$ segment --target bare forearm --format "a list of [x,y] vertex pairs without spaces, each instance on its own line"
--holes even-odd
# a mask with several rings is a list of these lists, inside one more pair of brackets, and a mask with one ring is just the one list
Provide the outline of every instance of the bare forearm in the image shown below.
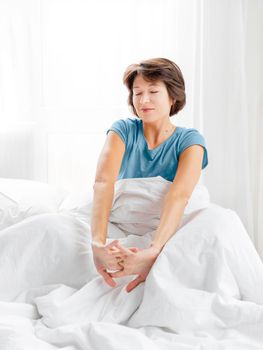
[[108,225],[108,221],[111,209],[114,192],[114,183],[104,182],[95,182],[94,187],[94,191],[93,204],[91,218],[91,224],[92,240],[104,244],[106,241]]
[[178,227],[184,212],[185,207],[189,199],[181,195],[176,196],[168,193],[165,199],[163,209],[161,215],[160,222],[155,234],[152,245],[160,250],[162,249],[165,244],[173,235]]

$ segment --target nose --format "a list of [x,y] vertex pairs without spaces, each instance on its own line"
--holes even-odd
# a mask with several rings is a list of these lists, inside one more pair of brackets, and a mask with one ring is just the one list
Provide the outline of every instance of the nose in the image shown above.
[[146,93],[144,94],[142,94],[140,99],[140,103],[143,104],[149,102],[150,102],[150,98],[148,94]]

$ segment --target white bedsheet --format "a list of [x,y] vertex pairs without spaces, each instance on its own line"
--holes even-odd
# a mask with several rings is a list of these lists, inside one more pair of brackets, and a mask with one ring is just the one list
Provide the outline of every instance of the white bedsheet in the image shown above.
[[[117,350],[151,349],[206,350],[237,350],[263,349],[263,265],[240,220],[234,212],[209,202],[208,191],[199,185],[189,202],[177,233],[167,243],[152,269],[146,281],[129,294],[124,289],[133,276],[119,279],[117,287],[113,288],[106,285],[94,269],[90,247],[90,234],[89,217],[84,217],[85,210],[62,209],[56,213],[46,213],[29,217],[0,231],[0,350],[54,349],[73,350]],[[169,188],[169,183],[160,179],[132,180],[118,181],[109,227],[109,241],[117,236],[124,245],[143,247],[148,245],[159,218],[162,198]]]

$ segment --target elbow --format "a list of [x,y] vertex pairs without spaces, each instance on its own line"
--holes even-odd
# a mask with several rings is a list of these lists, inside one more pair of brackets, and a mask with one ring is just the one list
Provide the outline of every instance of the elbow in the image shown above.
[[172,202],[176,202],[177,204],[181,204],[184,208],[187,205],[191,196],[187,193],[183,192],[177,192],[175,193],[169,193],[169,198],[170,198]]
[[114,188],[115,183],[116,182],[108,179],[95,179],[95,181],[93,185],[93,191],[100,190],[105,190],[110,188]]

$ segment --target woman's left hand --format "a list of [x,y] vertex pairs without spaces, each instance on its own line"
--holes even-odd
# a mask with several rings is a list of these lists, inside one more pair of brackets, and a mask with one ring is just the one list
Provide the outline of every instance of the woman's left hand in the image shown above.
[[115,272],[110,274],[113,278],[117,277],[121,277],[129,275],[139,275],[135,279],[128,284],[126,288],[127,292],[130,292],[142,282],[145,280],[151,268],[158,256],[160,252],[156,247],[150,247],[145,249],[139,250],[137,252],[124,247],[120,244],[116,245],[120,251],[123,255],[124,259],[122,264],[123,270]]

